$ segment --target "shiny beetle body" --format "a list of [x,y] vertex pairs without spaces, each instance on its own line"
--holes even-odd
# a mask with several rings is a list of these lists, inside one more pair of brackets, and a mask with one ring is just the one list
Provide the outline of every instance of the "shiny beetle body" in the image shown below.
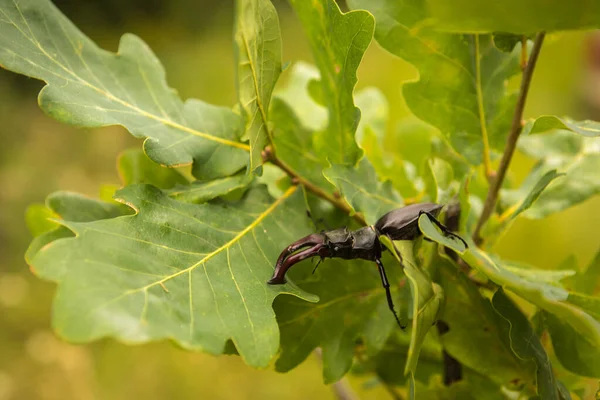
[[267,283],[272,284],[285,284],[285,275],[292,266],[305,259],[313,257],[327,258],[362,259],[373,261],[377,264],[386,294],[389,308],[393,313],[399,325],[402,326],[395,311],[390,291],[390,286],[381,259],[381,255],[385,248],[379,240],[379,236],[386,236],[393,240],[413,240],[420,236],[421,232],[418,225],[418,218],[425,213],[445,234],[454,236],[464,242],[460,237],[452,233],[436,219],[443,206],[438,204],[430,203],[418,203],[390,211],[382,216],[374,225],[364,227],[354,231],[344,228],[312,234],[300,239],[286,247],[278,258],[273,276]]

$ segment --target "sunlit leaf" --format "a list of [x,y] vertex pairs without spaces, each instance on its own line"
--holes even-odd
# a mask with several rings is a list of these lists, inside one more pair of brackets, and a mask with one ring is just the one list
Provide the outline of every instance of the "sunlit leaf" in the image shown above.
[[528,193],[535,192],[535,186],[544,181],[543,177],[551,171],[555,170],[566,175],[546,188],[528,210],[524,211],[522,215],[529,218],[538,219],[563,210],[580,203],[600,193],[600,181],[596,172],[600,170],[600,142],[595,138],[585,137],[563,130],[559,130],[548,133],[527,135],[519,140],[519,149],[526,154],[539,160],[519,189],[501,191],[501,200],[504,205],[511,206],[520,202]]
[[288,71],[289,78],[286,86],[277,89],[274,96],[283,100],[292,108],[295,114],[303,126],[312,131],[318,131],[326,129],[328,117],[326,108],[315,101],[311,96],[308,89],[309,83],[312,81],[319,80],[320,75],[318,69],[312,65],[304,62],[296,62]]
[[250,149],[250,170],[253,171],[262,164],[261,152],[268,143],[272,142],[272,136],[268,123],[268,112],[272,92],[282,70],[281,57],[282,47],[278,16],[274,6],[270,0],[236,0],[236,18],[235,37],[237,64],[237,72],[239,104],[246,121],[246,129],[245,136],[249,139]]
[[[228,340],[232,340],[241,356],[250,366],[266,366],[278,350],[279,334],[271,304],[277,295],[285,292],[315,302],[316,297],[300,290],[292,283],[281,286],[270,286],[265,283],[273,271],[274,261],[282,248],[308,230],[306,217],[293,211],[303,207],[302,192],[294,187],[274,202],[262,187],[251,190],[238,202],[195,205],[172,200],[157,188],[147,185],[134,185],[119,191],[116,197],[136,209],[135,215],[90,222],[61,221],[63,225],[75,233],[77,237],[55,241],[39,251],[31,261],[33,268],[40,276],[59,281],[54,307],[53,326],[60,336],[75,342],[85,342],[108,336],[135,343],[170,338],[185,348],[205,351],[216,354],[222,353]],[[62,275],[47,274],[60,266],[63,270]]]
[[136,137],[145,138],[144,147],[146,154],[157,163],[172,166],[194,163],[193,171],[196,178],[207,179],[229,175],[245,167],[248,159],[248,145],[240,142],[240,119],[230,109],[213,106],[197,100],[189,100],[184,103],[167,84],[163,67],[145,43],[135,35],[127,34],[121,38],[118,53],[111,53],[101,49],[81,32],[48,0],[0,0],[0,65],[9,70],[43,80],[47,83],[39,96],[40,107],[49,115],[62,122],[78,126],[93,127],[112,125],[122,125]]
[[339,189],[340,193],[348,202],[355,212],[362,212],[368,224],[373,224],[383,215],[387,212],[403,206],[403,201],[401,197],[393,188],[390,181],[380,183],[373,167],[366,158],[362,158],[356,167],[335,165],[324,171],[325,177]]
[[30,232],[34,237],[38,236],[57,228],[59,225],[55,222],[49,220],[61,218],[56,214],[47,206],[43,204],[32,204],[27,208],[25,218],[27,226]]
[[329,115],[327,129],[317,134],[314,141],[316,150],[333,163],[353,165],[359,160],[361,154],[354,137],[360,117],[360,112],[353,102],[353,91],[357,80],[356,70],[372,38],[374,26],[374,19],[370,14],[363,11],[357,12],[342,13],[334,0],[290,0],[292,5],[302,24],[307,35],[317,65],[320,71],[319,89],[324,102],[327,106]]
[[559,393],[549,358],[540,340],[535,333],[527,318],[507,296],[501,288],[494,295],[492,299],[492,305],[495,311],[503,317],[510,325],[510,338],[511,348],[519,358],[524,359],[534,360],[537,366],[536,377],[537,392],[541,399],[556,400],[560,400]]
[[524,133],[541,133],[556,130],[568,130],[583,136],[594,137],[600,136],[600,123],[595,121],[590,120],[576,121],[568,117],[558,117],[549,115],[539,117],[529,124],[524,129]]
[[389,116],[389,106],[387,100],[384,95],[379,89],[372,87],[368,87],[357,92],[355,96],[355,102],[361,113],[361,117],[356,132],[356,140],[359,144],[363,142],[364,131],[368,129],[375,134],[378,140],[383,140],[386,134],[386,127]]
[[493,44],[490,35],[468,35],[444,33],[431,24],[425,1],[417,0],[349,0],[348,4],[354,9],[365,8],[376,17],[375,39],[387,50],[411,63],[419,70],[420,80],[403,85],[403,92],[407,105],[416,116],[438,128],[456,150],[472,164],[482,163],[483,139],[487,135],[491,148],[503,150],[517,94],[506,89],[506,81],[520,72],[518,48],[510,54],[501,52]]
[[499,3],[493,3],[483,0],[462,0],[450,2],[442,0],[427,0],[428,9],[438,28],[460,32],[496,32],[529,33],[543,31],[548,31],[591,28],[597,27],[600,19],[600,5],[595,2],[580,2],[570,3],[559,0],[505,0]]

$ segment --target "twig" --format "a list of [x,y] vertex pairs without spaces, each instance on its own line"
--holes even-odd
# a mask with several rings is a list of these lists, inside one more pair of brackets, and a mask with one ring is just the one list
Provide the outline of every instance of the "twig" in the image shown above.
[[511,127],[506,146],[495,177],[488,191],[483,210],[473,234],[473,239],[478,246],[482,241],[480,234],[483,226],[487,221],[495,208],[499,192],[516,147],[517,141],[522,130],[522,124],[523,112],[533,73],[544,39],[546,33],[542,32],[537,35],[527,64],[523,72],[518,100],[516,105]]
[[359,213],[352,214],[354,211],[346,201],[340,198],[326,192],[322,189],[311,182],[302,177],[289,166],[277,157],[271,147],[266,147],[262,154],[263,159],[275,165],[285,172],[294,182],[303,186],[303,187],[317,196],[331,203],[335,206],[349,215],[352,215],[353,219],[363,226],[367,226],[367,223],[363,216]]

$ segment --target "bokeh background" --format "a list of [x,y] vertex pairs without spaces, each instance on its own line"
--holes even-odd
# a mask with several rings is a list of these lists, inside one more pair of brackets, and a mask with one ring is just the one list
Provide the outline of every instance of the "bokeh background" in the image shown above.
[[[121,128],[79,129],[59,124],[43,114],[37,106],[36,98],[42,83],[0,69],[0,400],[31,399],[76,400],[141,398],[148,399],[334,399],[331,389],[322,383],[319,361],[310,357],[302,366],[288,374],[279,374],[271,370],[255,371],[233,356],[216,357],[183,351],[166,342],[133,347],[106,340],[83,346],[70,345],[55,338],[50,328],[51,308],[55,285],[37,279],[29,271],[23,256],[31,238],[24,221],[25,208],[31,203],[42,202],[47,194],[57,190],[71,190],[97,197],[99,185],[119,182],[114,168],[116,156],[124,149],[142,144]],[[232,106],[236,100],[232,38],[233,0],[56,0],[55,4],[84,32],[104,48],[115,51],[122,33],[132,32],[143,38],[156,53],[166,68],[169,83],[185,98],[196,97],[215,104]],[[526,111],[527,116],[546,114],[569,115],[580,118],[598,115],[595,97],[600,98],[598,63],[588,44],[593,33],[577,32],[550,36],[543,48]],[[575,255],[580,266],[587,265],[598,248],[598,227],[600,223],[600,197],[541,221],[518,220],[494,249],[504,258],[527,262],[539,268],[556,268],[568,255]],[[410,65],[384,51],[373,42],[359,70],[359,87],[376,86],[384,92],[390,102],[391,120],[388,130],[393,133],[399,122],[411,116],[401,96],[401,82],[418,78],[418,72]],[[299,22],[284,1],[274,1],[280,13],[285,61],[313,61]],[[364,379],[349,377],[350,384],[362,398],[386,398],[382,388],[369,388]],[[533,162],[518,154],[511,171],[515,180],[522,180]],[[386,143],[399,149],[403,143]]]

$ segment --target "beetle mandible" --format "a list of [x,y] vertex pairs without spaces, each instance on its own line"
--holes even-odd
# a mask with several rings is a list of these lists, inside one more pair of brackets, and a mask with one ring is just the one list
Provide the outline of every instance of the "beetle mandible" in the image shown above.
[[[374,225],[363,227],[354,231],[344,228],[312,234],[302,238],[286,247],[281,253],[277,261],[273,276],[267,283],[272,284],[284,284],[287,271],[294,265],[303,260],[311,257],[330,258],[355,259],[363,259],[375,262],[378,268],[383,286],[386,292],[388,306],[400,327],[403,327],[395,310],[390,290],[390,285],[383,265],[381,261],[381,255],[386,249],[379,240],[379,236],[386,236],[393,240],[414,240],[422,234],[418,225],[419,217],[424,214],[441,229],[444,234],[454,237],[460,240],[468,247],[465,241],[459,236],[451,232],[440,222],[436,219],[444,205],[432,203],[418,203],[390,211],[382,216]],[[307,247],[308,249],[298,251]]]

